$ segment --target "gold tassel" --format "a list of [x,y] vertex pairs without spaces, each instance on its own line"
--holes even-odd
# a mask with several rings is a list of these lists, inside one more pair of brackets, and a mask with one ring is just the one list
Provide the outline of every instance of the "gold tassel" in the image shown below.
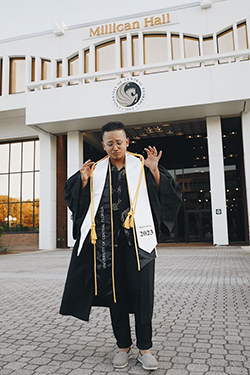
[[128,214],[123,224],[123,227],[127,229],[131,228],[130,227],[130,219],[129,214]]
[[123,224],[123,227],[127,229],[133,228],[134,226],[134,211],[130,210]]
[[134,226],[134,213],[132,213],[130,217],[129,224],[129,225],[132,229]]
[[96,231],[95,229],[95,225],[96,227],[95,223],[92,223],[91,226],[91,236],[90,234],[91,238],[91,243],[94,244],[96,243],[97,237]]

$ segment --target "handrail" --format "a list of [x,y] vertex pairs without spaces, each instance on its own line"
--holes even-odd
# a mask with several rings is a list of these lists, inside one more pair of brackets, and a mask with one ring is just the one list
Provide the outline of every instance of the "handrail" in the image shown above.
[[200,63],[202,68],[205,63],[214,62],[218,62],[219,60],[228,59],[229,63],[236,59],[242,58],[246,59],[250,59],[250,49],[245,49],[247,50],[235,51],[212,55],[203,56],[199,56],[195,57],[169,61],[158,63],[141,65],[123,68],[116,70],[112,70],[100,72],[86,73],[81,75],[73,76],[61,77],[53,79],[46,80],[42,80],[35,82],[30,82],[27,86],[27,90],[32,90],[37,89],[42,86],[46,86],[50,85],[55,87],[59,84],[66,84],[69,82],[73,82],[82,83],[86,81],[92,82],[99,78],[109,76],[113,76],[118,79],[122,77],[125,74],[130,74],[136,71],[143,75],[145,70],[165,68],[171,71],[173,67],[177,67],[177,71],[184,66],[191,64],[195,64]]

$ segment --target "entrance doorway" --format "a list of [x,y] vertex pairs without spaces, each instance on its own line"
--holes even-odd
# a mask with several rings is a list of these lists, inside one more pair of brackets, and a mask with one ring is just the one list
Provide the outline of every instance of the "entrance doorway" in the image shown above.
[[187,210],[186,213],[186,242],[212,242],[212,230],[211,211],[209,210]]
[[[130,139],[129,151],[147,156],[144,147],[153,146],[164,152],[159,163],[168,170],[173,177],[181,186],[183,197],[183,201],[174,228],[169,238],[162,237],[160,242],[175,242],[179,243],[196,242],[207,242],[213,244],[211,209],[211,199],[206,124],[205,120],[191,121],[167,123],[156,125],[138,125],[125,128]],[[240,119],[224,119],[222,123],[227,196],[228,222],[230,242],[235,241],[245,241],[246,214],[244,208],[244,185],[242,168],[241,143],[239,138],[240,134]],[[84,154],[84,159],[98,160],[105,155],[101,147],[97,148],[101,141],[100,132],[92,132],[85,135]]]

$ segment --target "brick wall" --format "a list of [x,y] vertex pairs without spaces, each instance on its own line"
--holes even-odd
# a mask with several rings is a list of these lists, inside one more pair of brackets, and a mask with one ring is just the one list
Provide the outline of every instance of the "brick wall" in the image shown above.
[[67,248],[67,207],[64,198],[64,188],[67,177],[67,135],[61,135],[57,137],[57,248]]
[[7,233],[2,236],[0,240],[1,244],[1,246],[9,248],[29,249],[31,248],[38,249],[39,247],[39,233]]

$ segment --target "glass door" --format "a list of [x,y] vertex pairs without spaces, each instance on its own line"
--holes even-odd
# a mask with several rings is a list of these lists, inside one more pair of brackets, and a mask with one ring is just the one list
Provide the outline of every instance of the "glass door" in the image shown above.
[[212,227],[211,214],[210,210],[187,210],[186,213],[186,242],[208,242],[212,241]]

